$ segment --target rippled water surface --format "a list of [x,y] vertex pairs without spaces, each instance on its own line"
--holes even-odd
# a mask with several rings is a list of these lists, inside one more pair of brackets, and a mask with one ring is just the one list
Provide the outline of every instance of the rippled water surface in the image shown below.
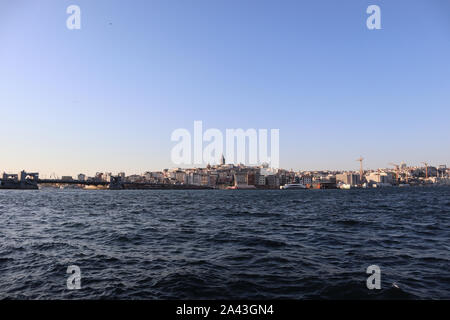
[[[27,299],[103,299],[140,299],[289,298],[298,299],[335,298],[339,299],[356,298],[370,299],[411,298],[450,299],[450,187],[417,187],[362,190],[316,190],[254,191],[184,190],[110,191],[62,190],[0,191],[0,298]],[[382,290],[376,292],[366,289],[366,268],[373,264],[380,265]],[[82,275],[81,290],[67,290],[68,265],[79,265]]]

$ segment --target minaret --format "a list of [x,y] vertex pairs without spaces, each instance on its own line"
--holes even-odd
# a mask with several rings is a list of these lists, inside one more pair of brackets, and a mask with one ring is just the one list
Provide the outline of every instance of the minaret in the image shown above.
[[363,160],[365,159],[360,156],[360,158],[355,161],[359,161],[360,163],[360,182],[362,185],[363,177]]

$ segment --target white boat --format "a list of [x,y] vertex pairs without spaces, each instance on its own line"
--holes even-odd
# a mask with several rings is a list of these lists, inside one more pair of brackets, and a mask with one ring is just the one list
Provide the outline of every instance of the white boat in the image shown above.
[[285,184],[284,186],[280,186],[280,189],[307,189],[307,188],[304,184],[298,183],[294,183],[292,184]]

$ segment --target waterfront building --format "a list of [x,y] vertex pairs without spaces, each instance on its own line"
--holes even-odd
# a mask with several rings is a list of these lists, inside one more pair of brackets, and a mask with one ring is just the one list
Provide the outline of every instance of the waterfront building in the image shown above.
[[350,172],[348,173],[337,174],[336,176],[336,180],[337,182],[341,182],[348,185],[355,186],[360,184],[361,183],[359,174],[354,173],[352,172]]
[[138,183],[143,182],[144,179],[143,176],[139,175],[131,175],[127,177],[126,176],[126,181],[132,183]]
[[385,172],[372,172],[365,176],[368,183],[372,184],[376,183],[377,184],[388,184],[392,183],[392,177]]
[[447,172],[447,168],[446,165],[439,165],[438,170],[438,176],[442,178],[444,178]]
[[269,175],[266,177],[267,185],[269,186],[277,188],[280,186],[280,181],[278,176],[274,175]]
[[246,185],[248,185],[248,176],[247,172],[239,172],[234,174],[234,182],[235,186]]
[[266,176],[258,174],[256,178],[256,185],[266,185]]
[[247,184],[250,185],[255,185],[256,183],[256,177],[255,172],[251,171],[247,173]]
[[103,179],[103,173],[99,172],[98,171],[95,175],[95,181],[102,181]]
[[215,187],[217,184],[218,179],[218,175],[216,174],[211,174],[209,177],[209,186]]
[[144,180],[148,182],[152,181],[153,180],[152,177],[152,173],[147,171],[148,172],[146,172],[142,175]]
[[312,185],[313,181],[313,177],[310,175],[304,175],[300,178],[299,182],[304,185]]
[[200,174],[195,172],[190,172],[188,176],[188,184],[195,185],[201,185],[202,179]]
[[179,183],[183,184],[187,183],[187,177],[185,172],[180,170],[177,170],[175,173],[175,180]]
[[153,181],[157,181],[161,182],[162,181],[164,176],[163,172],[159,171],[157,172],[151,172],[151,177]]
[[108,172],[104,173],[103,177],[103,181],[110,182],[111,180],[112,174],[111,172]]
[[219,184],[228,185],[232,183],[233,177],[231,174],[229,170],[221,169],[217,171],[218,176],[217,179],[217,183]]
[[270,168],[267,168],[263,167],[261,168],[260,169],[260,174],[266,176],[273,175],[277,173],[276,171]]
[[210,184],[209,176],[210,178],[210,176],[206,174],[201,174],[200,177],[200,185],[205,186],[211,185]]

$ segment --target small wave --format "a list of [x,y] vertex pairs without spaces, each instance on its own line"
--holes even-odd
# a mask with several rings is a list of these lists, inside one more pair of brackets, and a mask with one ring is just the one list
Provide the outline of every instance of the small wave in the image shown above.
[[286,264],[285,263],[290,263],[290,260],[279,256],[267,256],[258,259],[254,262],[257,264],[272,263]]
[[345,220],[337,220],[336,223],[345,225],[352,226],[363,224],[365,224],[368,222],[366,221],[361,221],[349,219]]
[[243,244],[250,247],[259,246],[267,247],[271,248],[282,247],[287,245],[287,243],[283,241],[279,240],[274,240],[265,238],[249,237],[247,238],[240,238],[239,241]]

